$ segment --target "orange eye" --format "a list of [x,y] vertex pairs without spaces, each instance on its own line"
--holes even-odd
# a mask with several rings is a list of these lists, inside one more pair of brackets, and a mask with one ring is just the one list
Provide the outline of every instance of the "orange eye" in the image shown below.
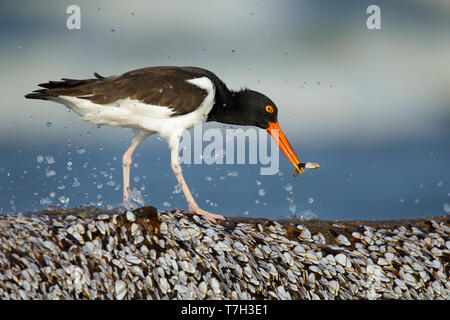
[[265,108],[266,112],[271,113],[275,112],[274,111],[274,107],[270,105],[266,105]]

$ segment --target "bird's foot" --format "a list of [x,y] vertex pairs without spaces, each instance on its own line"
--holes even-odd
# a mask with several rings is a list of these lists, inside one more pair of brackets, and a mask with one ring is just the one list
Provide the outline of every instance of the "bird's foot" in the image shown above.
[[217,223],[218,221],[216,220],[225,220],[225,218],[221,215],[211,213],[202,209],[197,206],[195,207],[190,207],[189,210],[190,213],[200,215],[206,217],[209,221],[213,223]]

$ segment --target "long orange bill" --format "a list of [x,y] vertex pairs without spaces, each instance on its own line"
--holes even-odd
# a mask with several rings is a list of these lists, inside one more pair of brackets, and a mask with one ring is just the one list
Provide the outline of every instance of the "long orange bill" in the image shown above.
[[271,135],[279,147],[280,149],[296,169],[298,173],[303,173],[305,165],[300,162],[289,142],[279,126],[278,122],[268,122],[270,127],[266,129]]

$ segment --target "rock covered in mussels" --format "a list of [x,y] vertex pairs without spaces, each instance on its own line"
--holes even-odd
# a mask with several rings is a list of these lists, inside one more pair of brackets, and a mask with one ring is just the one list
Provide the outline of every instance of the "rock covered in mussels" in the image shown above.
[[69,215],[54,214],[26,216],[0,216],[0,299],[414,299],[448,299],[450,294],[449,277],[450,230],[448,217],[422,219],[413,226],[407,223],[378,223],[348,222],[334,223],[323,221],[273,221],[262,219],[229,218],[223,225],[213,225],[200,217],[183,214],[179,211],[163,212],[150,207],[123,214],[113,213],[87,214],[80,209]]

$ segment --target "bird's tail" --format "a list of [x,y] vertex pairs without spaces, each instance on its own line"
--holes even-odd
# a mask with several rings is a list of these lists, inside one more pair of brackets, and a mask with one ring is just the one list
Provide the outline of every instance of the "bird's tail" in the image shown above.
[[59,90],[52,90],[55,89],[67,89],[75,87],[80,85],[105,79],[106,78],[95,72],[94,75],[97,79],[87,79],[83,80],[62,78],[61,81],[51,81],[43,83],[37,85],[46,89],[41,89],[35,90],[31,93],[25,95],[25,98],[30,99],[37,99],[48,100],[49,98],[57,96],[56,92]]

